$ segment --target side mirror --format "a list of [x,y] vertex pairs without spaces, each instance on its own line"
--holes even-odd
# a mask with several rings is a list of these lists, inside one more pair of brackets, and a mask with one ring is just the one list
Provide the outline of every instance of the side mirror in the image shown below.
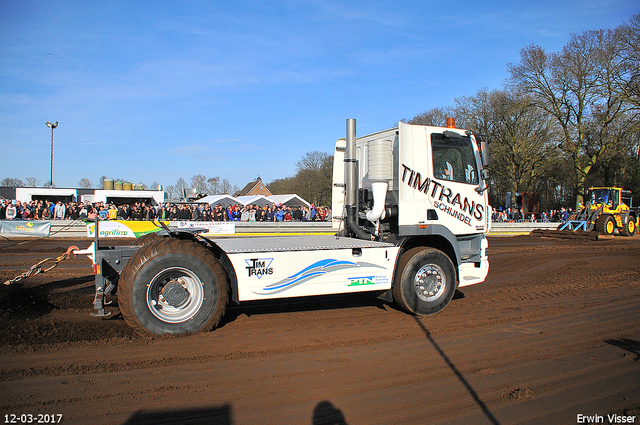
[[481,139],[480,150],[481,148],[481,156],[484,168],[490,165],[490,157],[488,143],[485,139]]
[[489,169],[483,168],[480,172],[480,176],[481,176],[484,182],[484,187],[479,186],[474,190],[479,194],[484,192],[485,191],[490,187],[487,183],[490,173]]

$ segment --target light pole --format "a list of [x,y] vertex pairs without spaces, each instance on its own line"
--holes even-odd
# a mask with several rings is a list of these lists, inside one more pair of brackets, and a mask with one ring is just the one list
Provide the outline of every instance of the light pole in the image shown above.
[[50,186],[52,189],[53,185],[53,142],[54,138],[53,134],[54,130],[58,125],[58,121],[54,122],[56,123],[46,122],[46,124],[50,129],[51,127],[51,162],[50,171],[51,169],[50,176]]

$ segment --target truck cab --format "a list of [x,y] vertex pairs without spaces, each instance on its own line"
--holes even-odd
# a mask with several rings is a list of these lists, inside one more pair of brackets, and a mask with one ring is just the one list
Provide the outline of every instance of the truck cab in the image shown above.
[[[486,233],[490,230],[491,214],[487,193],[487,182],[488,148],[473,132],[455,128],[455,121],[449,120],[449,127],[437,127],[407,124],[400,122],[399,127],[355,138],[354,158],[347,157],[347,138],[337,140],[334,153],[333,196],[334,228],[348,234],[391,242],[401,247],[405,252],[417,247],[435,248],[443,252],[451,259],[457,270],[458,287],[484,281],[488,272],[487,246]],[[344,229],[349,207],[347,199],[349,172],[345,170],[350,162],[355,164],[358,191],[356,210],[358,230]]]

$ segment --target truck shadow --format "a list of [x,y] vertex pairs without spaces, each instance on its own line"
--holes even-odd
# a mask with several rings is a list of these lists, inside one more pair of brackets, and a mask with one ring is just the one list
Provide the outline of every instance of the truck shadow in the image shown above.
[[[363,293],[326,295],[280,299],[274,299],[267,302],[263,300],[257,301],[245,301],[238,305],[234,303],[230,303],[218,327],[222,327],[234,321],[243,314],[250,318],[253,315],[315,311],[369,307],[367,306],[375,307],[381,310],[394,309],[392,310],[403,311],[396,304],[379,298],[380,293],[374,292],[361,292]],[[451,300],[456,300],[465,298],[465,294],[457,290]]]
[[640,360],[640,342],[631,339],[625,338],[617,339],[604,340],[605,343],[619,347],[635,355],[636,356],[635,360],[638,361]]
[[475,402],[487,418],[491,424],[499,425],[498,421],[486,405],[481,399],[475,390],[445,352],[434,339],[430,332],[419,319],[418,315],[413,317],[415,321],[424,333],[427,339],[445,362],[447,365],[469,393]]
[[239,305],[230,302],[218,328],[233,322],[242,315],[250,317],[255,315],[330,310],[339,309],[358,308],[371,306],[383,310],[388,309],[389,303],[377,298],[378,293],[362,292],[364,293],[350,294],[326,295],[280,299],[274,299],[267,302],[263,300],[257,301],[244,301]]

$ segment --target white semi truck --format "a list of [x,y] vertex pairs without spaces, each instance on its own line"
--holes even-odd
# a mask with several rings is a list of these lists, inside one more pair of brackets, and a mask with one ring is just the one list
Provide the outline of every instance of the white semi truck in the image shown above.
[[94,302],[95,316],[104,316],[107,297],[117,294],[118,306],[127,323],[139,334],[189,333],[212,330],[219,323],[229,302],[374,291],[387,301],[394,301],[411,314],[426,315],[438,313],[448,304],[457,288],[484,281],[489,269],[486,234],[489,230],[491,213],[487,196],[488,149],[486,143],[472,132],[456,129],[452,118],[444,128],[399,123],[399,127],[356,138],[355,120],[349,118],[345,137],[335,142],[332,205],[335,235],[232,238],[210,238],[190,232],[179,232],[168,229],[140,239],[135,246],[101,247],[97,238],[86,253],[93,259],[96,290]]

